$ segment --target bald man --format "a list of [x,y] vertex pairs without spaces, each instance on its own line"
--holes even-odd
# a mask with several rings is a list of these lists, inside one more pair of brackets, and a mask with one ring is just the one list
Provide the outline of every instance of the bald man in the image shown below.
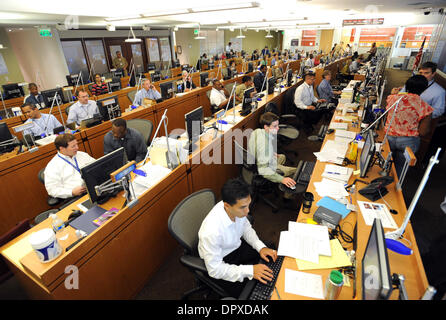
[[138,91],[136,95],[135,96],[134,105],[139,106],[141,106],[144,98],[155,100],[157,100],[161,98],[161,94],[157,91],[153,85],[150,80],[146,79],[143,83],[142,85],[142,89]]

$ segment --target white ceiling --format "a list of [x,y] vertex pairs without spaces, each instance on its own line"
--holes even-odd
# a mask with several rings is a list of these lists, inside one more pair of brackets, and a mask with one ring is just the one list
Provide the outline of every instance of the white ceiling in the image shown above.
[[[92,27],[105,28],[106,23],[118,26],[139,26],[148,25],[152,27],[165,27],[196,28],[200,23],[202,28],[227,27],[231,26],[247,28],[273,28],[284,29],[296,27],[296,23],[311,28],[319,24],[326,23],[320,27],[334,28],[341,25],[343,19],[366,18],[373,18],[384,17],[385,24],[400,25],[416,24],[420,17],[427,21],[431,16],[434,21],[439,8],[446,8],[446,0],[378,0],[374,1],[356,0],[329,1],[319,0],[306,1],[292,0],[256,0],[255,8],[174,15],[164,15],[175,10],[191,8],[197,10],[229,4],[233,9],[243,4],[250,4],[254,1],[238,0],[186,0],[148,1],[124,0],[93,1],[89,0],[66,1],[42,0],[37,2],[29,0],[12,1],[8,0],[0,0],[0,20],[3,26],[53,25],[58,23],[64,25],[85,28]],[[141,15],[162,15],[151,19],[124,19]],[[424,16],[423,11],[433,12],[428,16]],[[122,19],[110,22],[105,19]]]

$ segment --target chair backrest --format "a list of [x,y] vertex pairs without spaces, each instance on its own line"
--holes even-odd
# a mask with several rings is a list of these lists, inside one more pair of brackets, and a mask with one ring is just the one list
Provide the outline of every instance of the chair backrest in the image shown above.
[[232,91],[234,85],[237,86],[237,82],[232,82],[234,83],[229,83],[224,86],[226,90],[227,90],[230,95]]
[[146,144],[149,145],[150,138],[153,128],[153,124],[150,120],[142,119],[129,119],[131,120],[127,120],[127,127],[134,129],[141,133],[143,137]]
[[270,102],[266,105],[265,109],[265,113],[268,112],[274,113],[275,115],[280,116],[280,113],[277,106],[274,102]]
[[44,180],[44,174],[45,168],[41,168],[43,169],[39,170],[38,174],[38,178],[41,183],[43,184],[45,183]]
[[295,114],[297,109],[294,103],[294,100],[295,92],[297,88],[298,87],[294,86],[286,91],[285,94],[283,102],[282,113],[283,114]]
[[198,232],[204,219],[214,206],[216,202],[215,195],[211,189],[204,189],[196,192],[183,199],[175,208],[170,215],[168,221],[168,229],[170,233],[188,253],[196,253],[199,239],[198,236]]
[[255,160],[255,156],[253,155],[236,141],[234,139],[235,149],[235,163],[238,164],[243,164],[243,167],[250,171],[255,172],[257,172],[256,162]]
[[137,90],[131,90],[133,91],[129,91],[127,94],[127,98],[128,97],[131,103],[133,103],[134,100],[137,92]]
[[69,115],[69,111],[71,107],[71,105],[70,105],[65,108],[65,112],[67,116]]

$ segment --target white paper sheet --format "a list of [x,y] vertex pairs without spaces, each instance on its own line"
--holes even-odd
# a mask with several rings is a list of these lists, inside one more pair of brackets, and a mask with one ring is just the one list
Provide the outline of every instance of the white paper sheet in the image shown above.
[[323,289],[322,278],[321,276],[289,269],[285,269],[285,292],[293,294],[319,299],[324,299],[323,294]]
[[282,256],[286,256],[303,260],[312,262],[317,263],[319,262],[319,256],[318,241],[314,238],[302,236],[294,232],[286,231],[282,231],[280,234],[280,239],[278,249],[278,255]]
[[331,251],[328,227],[320,225],[315,225],[295,222],[293,221],[289,221],[288,231],[296,233],[307,238],[314,238],[318,243],[318,255],[331,256]]
[[386,205],[378,203],[365,202],[361,201],[357,201],[360,208],[361,213],[365,221],[366,225],[372,226],[375,218],[379,218],[381,220],[383,228],[397,229],[398,228]]

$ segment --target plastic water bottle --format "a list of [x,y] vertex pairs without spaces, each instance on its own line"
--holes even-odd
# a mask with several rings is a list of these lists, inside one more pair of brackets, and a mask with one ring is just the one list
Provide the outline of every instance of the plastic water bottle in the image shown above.
[[54,232],[56,233],[61,232],[64,228],[65,226],[63,221],[55,214],[51,214],[50,216],[52,219],[52,227]]
[[343,274],[336,270],[332,270],[329,276],[326,281],[324,295],[326,300],[335,300],[338,298],[343,285]]

